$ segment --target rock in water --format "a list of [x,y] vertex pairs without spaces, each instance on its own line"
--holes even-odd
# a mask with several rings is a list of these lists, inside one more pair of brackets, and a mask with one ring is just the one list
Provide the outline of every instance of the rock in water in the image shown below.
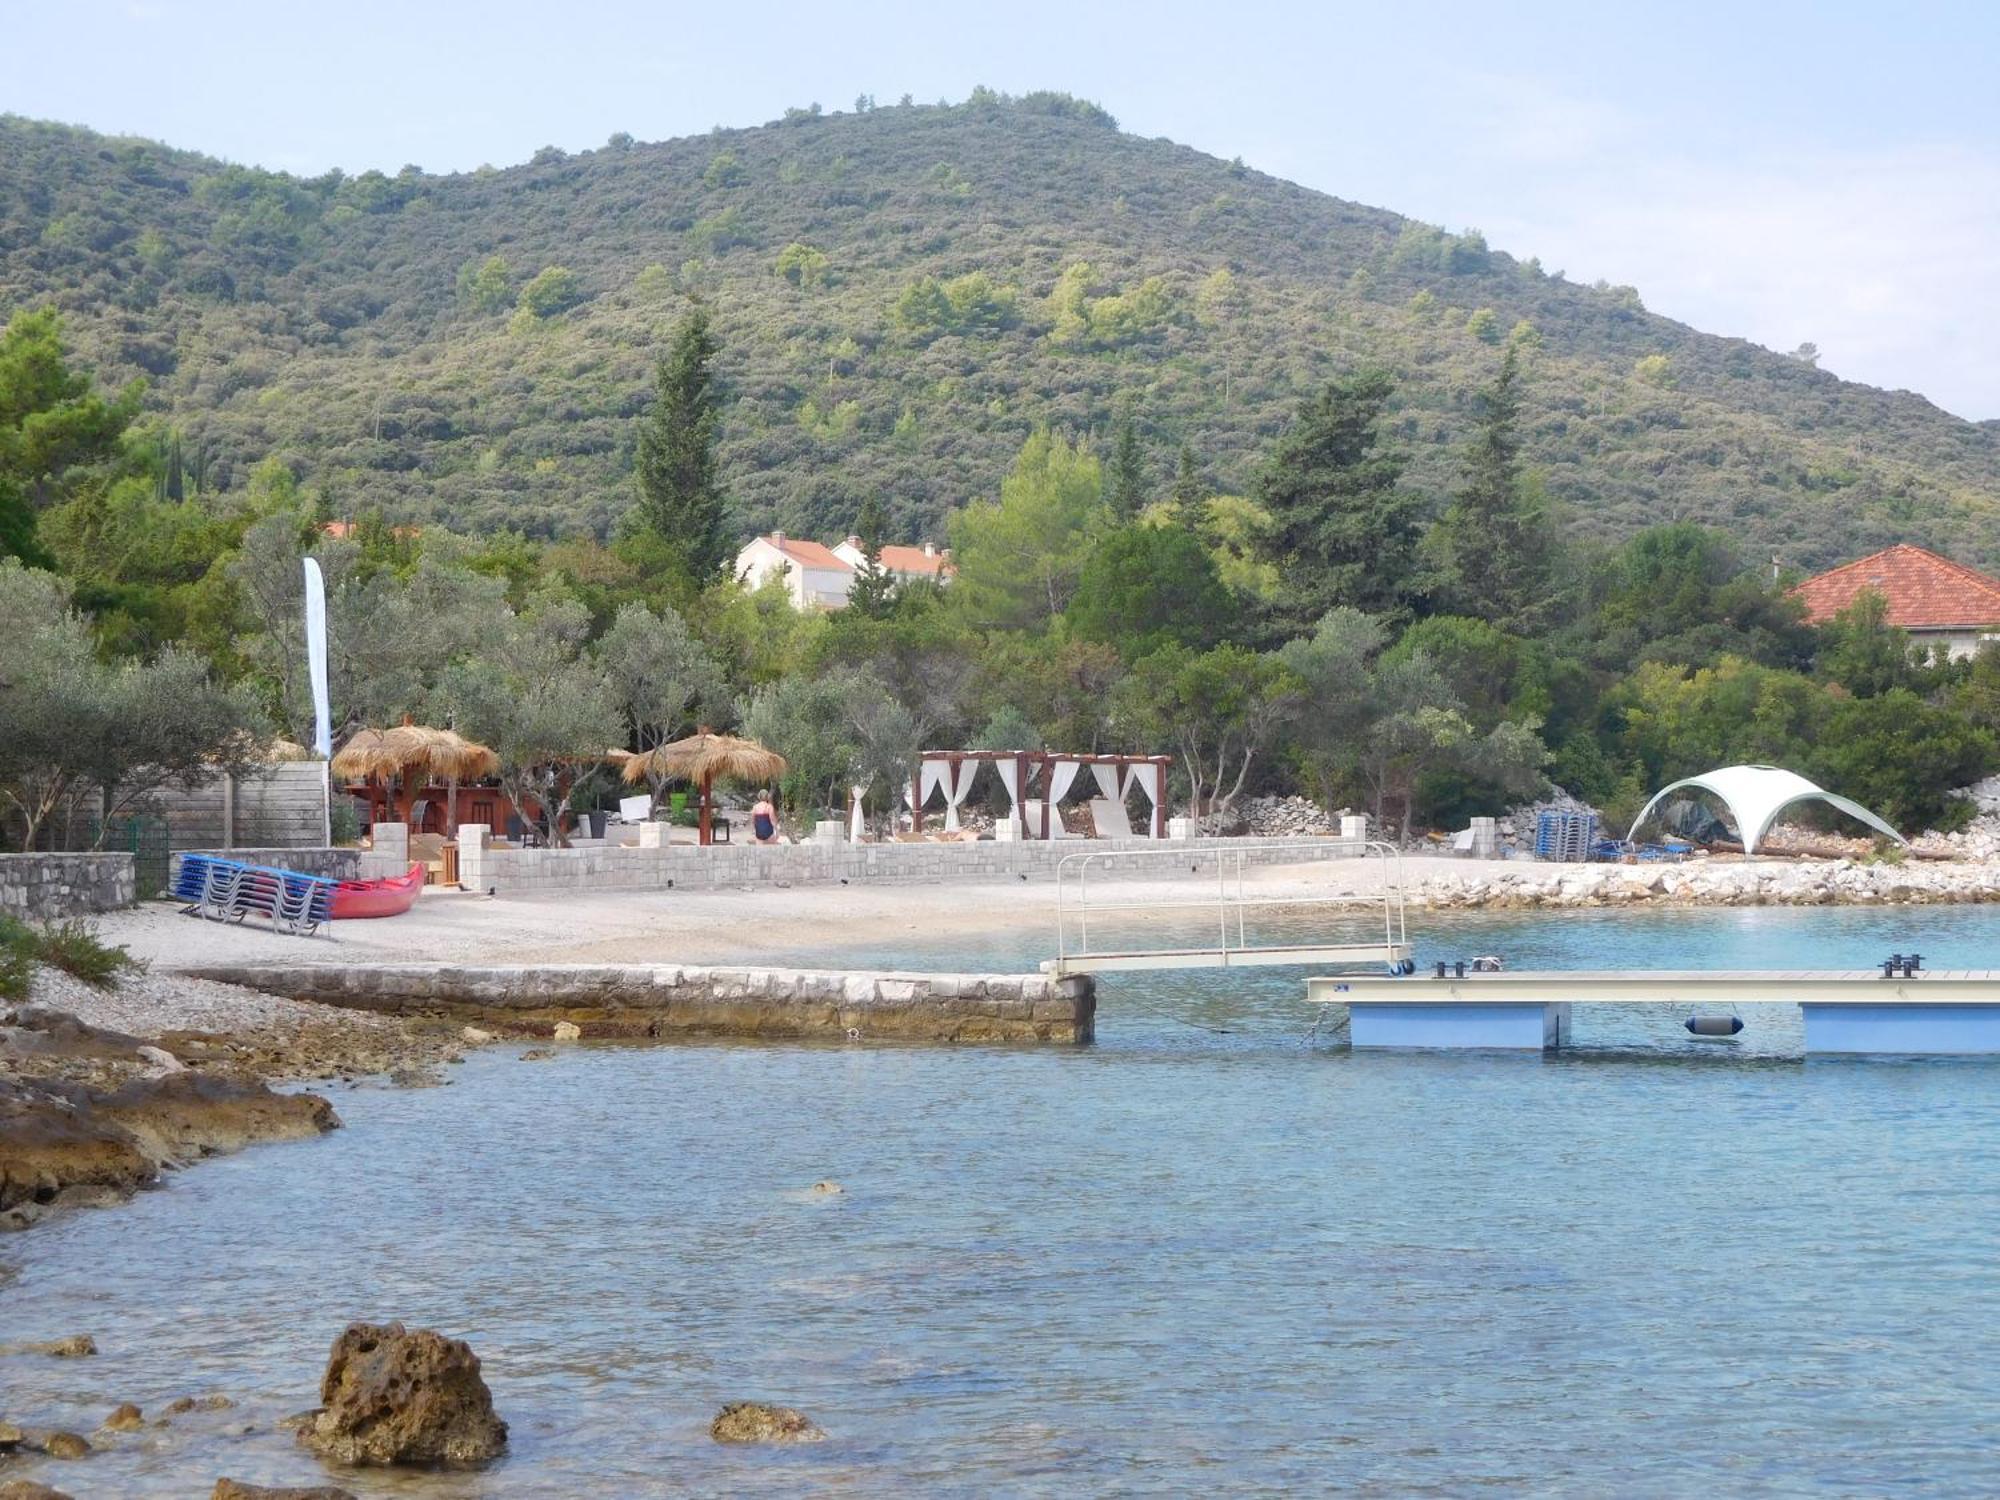
[[809,1191],[818,1196],[836,1196],[844,1193],[844,1187],[838,1182],[830,1179],[816,1182],[812,1185]]
[[142,1409],[133,1403],[125,1403],[118,1406],[102,1425],[106,1431],[121,1432],[137,1430],[144,1426]]
[[65,1460],[77,1459],[87,1456],[92,1450],[87,1440],[78,1434],[66,1431],[54,1431],[47,1434],[40,1443],[41,1451],[50,1457]]
[[826,1433],[806,1415],[796,1409],[757,1402],[736,1402],[725,1405],[711,1425],[711,1435],[716,1441],[730,1443],[784,1443],[817,1442],[825,1439]]
[[336,1339],[321,1385],[322,1408],[311,1426],[300,1431],[300,1441],[324,1457],[351,1464],[469,1464],[490,1460],[504,1449],[508,1426],[496,1416],[477,1358],[465,1343],[428,1330],[409,1331],[396,1322],[383,1325],[352,1324]]
[[5,1421],[0,1421],[0,1450],[10,1450],[22,1442],[24,1435],[22,1429],[16,1425]]
[[168,1416],[180,1415],[196,1411],[217,1411],[231,1409],[235,1404],[231,1398],[220,1394],[213,1394],[198,1398],[182,1396],[170,1402],[164,1409]]
[[469,1045],[481,1045],[492,1042],[495,1038],[494,1033],[471,1025],[467,1025],[461,1028],[460,1036],[463,1042]]
[[36,1481],[18,1480],[0,1482],[0,1500],[73,1500],[67,1493]]
[[579,1040],[582,1034],[581,1029],[577,1024],[569,1021],[559,1021],[554,1025],[553,1036],[556,1041],[572,1041]]
[[223,1477],[218,1479],[209,1500],[357,1500],[352,1491],[332,1486],[294,1487],[269,1487],[254,1485]]
[[77,1334],[54,1340],[4,1345],[0,1345],[0,1354],[19,1355],[44,1355],[61,1358],[94,1357],[98,1352],[93,1336],[86,1334]]

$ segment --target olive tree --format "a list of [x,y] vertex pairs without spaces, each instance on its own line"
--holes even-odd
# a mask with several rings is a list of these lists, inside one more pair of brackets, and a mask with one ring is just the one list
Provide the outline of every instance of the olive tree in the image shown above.
[[57,818],[95,822],[95,842],[115,818],[142,808],[155,793],[169,786],[192,788],[224,774],[241,774],[253,761],[266,728],[248,692],[214,682],[207,663],[194,653],[171,647],[151,661],[102,662],[94,655],[88,624],[72,609],[61,581],[11,560],[0,562],[0,637],[9,647],[0,667],[0,800],[24,850],[44,841]]

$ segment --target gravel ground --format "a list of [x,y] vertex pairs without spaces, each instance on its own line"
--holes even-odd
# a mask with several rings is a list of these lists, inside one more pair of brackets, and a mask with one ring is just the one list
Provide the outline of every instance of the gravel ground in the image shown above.
[[260,1032],[289,1027],[335,1024],[388,1035],[400,1031],[400,1023],[390,1018],[267,995],[244,988],[166,973],[127,974],[114,989],[97,989],[53,968],[37,967],[31,980],[29,1003],[67,1012],[88,1025],[146,1038],[177,1030],[227,1033]]

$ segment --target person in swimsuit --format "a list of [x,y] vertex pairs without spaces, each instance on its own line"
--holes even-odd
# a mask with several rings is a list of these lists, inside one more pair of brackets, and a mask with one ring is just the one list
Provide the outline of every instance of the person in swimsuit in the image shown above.
[[759,844],[774,844],[780,841],[776,809],[770,799],[769,790],[760,790],[757,800],[752,810],[752,828],[754,841]]

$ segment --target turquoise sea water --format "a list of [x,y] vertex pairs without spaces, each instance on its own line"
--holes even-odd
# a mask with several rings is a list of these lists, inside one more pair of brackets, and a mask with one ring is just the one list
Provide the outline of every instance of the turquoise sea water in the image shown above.
[[[1297,971],[1241,972],[1108,978],[1094,1047],[1007,1049],[715,1045],[569,1048],[551,1062],[520,1065],[506,1049],[473,1055],[447,1090],[338,1092],[344,1132],[209,1163],[123,1208],[75,1215],[0,1245],[0,1324],[7,1339],[94,1332],[97,1360],[0,1362],[0,1417],[93,1425],[116,1404],[220,1389],[240,1401],[46,1476],[77,1494],[203,1494],[216,1475],[302,1484],[324,1473],[269,1424],[310,1403],[327,1346],[348,1318],[401,1316],[469,1339],[514,1430],[511,1457],[481,1475],[337,1476],[360,1495],[1317,1493],[1594,1495],[1976,1493],[2000,1489],[2000,1063],[1799,1059],[1797,1016],[1751,1006],[1738,1042],[1692,1042],[1668,1009],[1580,1011],[1577,1048],[1562,1056],[1353,1054],[1309,1029]],[[1918,946],[1936,967],[2000,967],[2000,910],[1754,910],[1458,919],[1426,926],[1421,959],[1501,951],[1515,966],[1854,967]],[[715,1409],[746,1395],[802,1406],[833,1435],[809,1449],[731,1451],[705,1436]],[[1011,936],[773,958],[1011,969],[1044,955]],[[831,1176],[848,1192],[819,1201],[802,1190]]]

